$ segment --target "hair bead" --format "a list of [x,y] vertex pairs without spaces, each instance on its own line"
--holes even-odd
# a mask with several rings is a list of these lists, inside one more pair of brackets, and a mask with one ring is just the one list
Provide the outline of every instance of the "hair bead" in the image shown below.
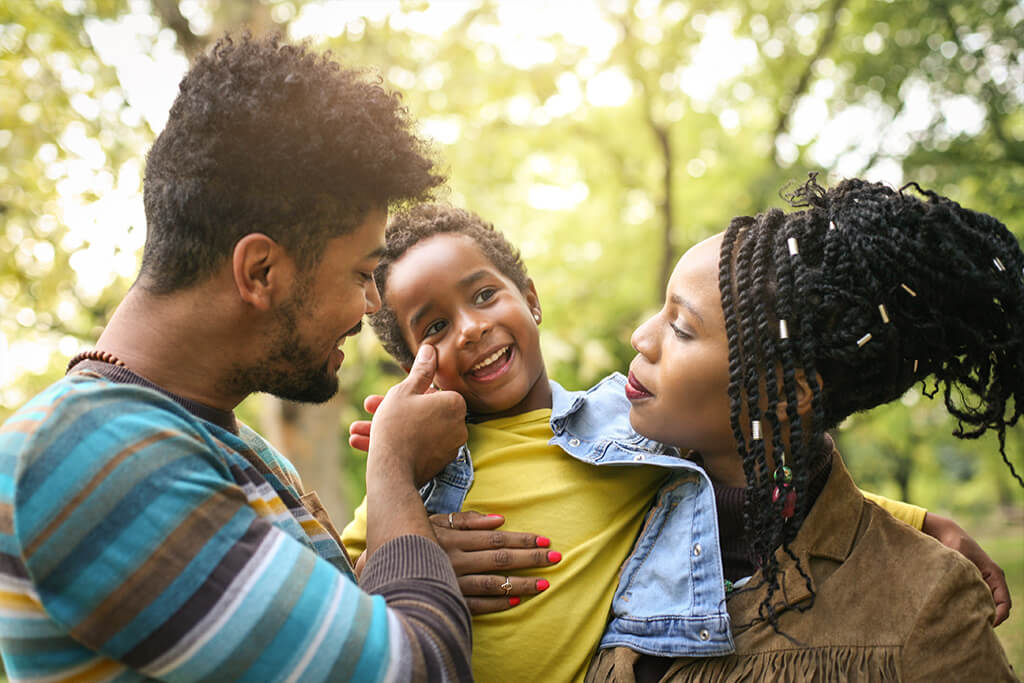
[[908,293],[913,297],[917,296],[916,292],[907,285],[905,283],[901,283],[901,287]]
[[798,244],[796,238],[790,237],[787,241],[789,251],[790,255],[794,256],[799,253]]
[[786,320],[780,318],[779,325],[779,329],[780,339],[788,339],[789,337],[787,322]]
[[1002,262],[998,257],[994,257],[993,262],[998,271],[1005,272],[1006,268]]
[[869,342],[872,338],[872,333],[867,333],[859,339],[858,338],[857,345],[858,347],[862,347]]
[[753,420],[751,423],[751,436],[752,440],[758,440],[762,439],[761,424],[759,420]]
[[883,323],[888,324],[890,321],[887,311],[884,304],[879,304],[878,307]]
[[836,226],[834,222],[830,220],[829,225],[829,230],[836,230]]

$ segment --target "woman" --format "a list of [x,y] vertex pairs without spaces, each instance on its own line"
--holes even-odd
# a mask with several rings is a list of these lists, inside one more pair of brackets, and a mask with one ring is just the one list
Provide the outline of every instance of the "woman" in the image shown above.
[[736,653],[721,657],[658,659],[622,647],[603,649],[592,663],[588,680],[1015,680],[992,628],[993,599],[975,568],[953,552],[892,519],[859,495],[826,431],[853,413],[895,400],[916,382],[926,382],[958,421],[955,435],[969,439],[994,430],[1002,458],[1021,482],[1005,451],[1006,431],[1024,411],[1024,257],[1015,237],[998,221],[927,191],[924,200],[878,184],[849,179],[826,191],[812,178],[790,198],[803,211],[787,214],[777,210],[734,220],[726,231],[692,248],[679,262],[668,285],[665,307],[633,334],[636,351],[627,389],[632,427],[645,436],[693,449],[720,491],[719,517],[727,600]]

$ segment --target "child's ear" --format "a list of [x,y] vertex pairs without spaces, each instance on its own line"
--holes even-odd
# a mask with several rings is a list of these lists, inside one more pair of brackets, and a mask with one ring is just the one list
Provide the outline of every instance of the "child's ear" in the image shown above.
[[539,325],[542,319],[542,310],[540,304],[538,295],[532,278],[528,278],[527,283],[527,287],[524,293],[528,306],[535,321]]

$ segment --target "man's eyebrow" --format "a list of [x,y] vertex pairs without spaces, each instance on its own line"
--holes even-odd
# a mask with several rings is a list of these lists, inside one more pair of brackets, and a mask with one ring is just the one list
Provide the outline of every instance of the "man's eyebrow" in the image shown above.
[[672,294],[670,297],[670,302],[678,306],[685,308],[691,315],[695,317],[702,327],[704,326],[704,322],[703,318],[693,305],[690,302],[676,294]]

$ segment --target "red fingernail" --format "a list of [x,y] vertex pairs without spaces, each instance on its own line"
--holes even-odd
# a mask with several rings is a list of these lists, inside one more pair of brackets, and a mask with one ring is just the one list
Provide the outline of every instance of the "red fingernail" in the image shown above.
[[517,597],[512,597],[508,599],[509,605],[513,607],[518,605],[521,601],[521,598]]
[[549,551],[547,554],[548,561],[553,563],[561,560],[562,556],[560,552],[556,551]]
[[499,519],[504,519],[502,515],[494,514],[488,514],[487,516],[488,518]]
[[537,547],[550,547],[550,539],[546,537],[537,537],[536,542]]
[[536,587],[539,592],[541,592],[549,588],[550,584],[547,580],[541,579],[536,582]]

